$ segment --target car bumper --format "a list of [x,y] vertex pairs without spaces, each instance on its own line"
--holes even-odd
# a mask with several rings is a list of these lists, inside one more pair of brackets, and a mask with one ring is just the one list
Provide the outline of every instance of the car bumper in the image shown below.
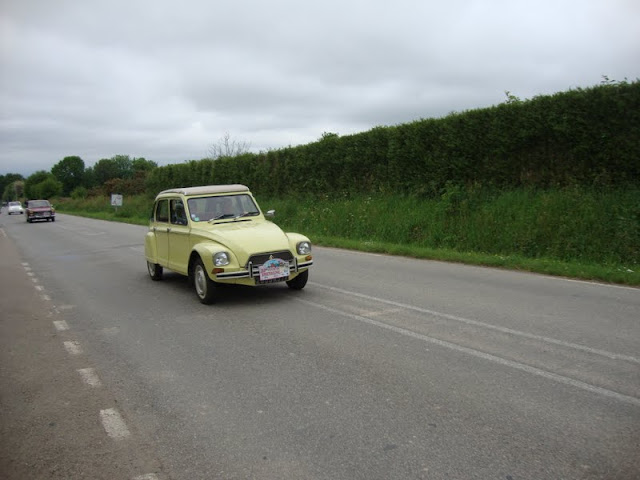
[[265,280],[260,279],[260,265],[249,262],[246,268],[230,269],[215,273],[215,281],[222,283],[232,283],[248,285],[261,285],[286,281],[293,279],[301,272],[309,269],[313,265],[313,261],[310,256],[303,259],[299,259],[295,257],[289,263],[289,275],[273,279]]

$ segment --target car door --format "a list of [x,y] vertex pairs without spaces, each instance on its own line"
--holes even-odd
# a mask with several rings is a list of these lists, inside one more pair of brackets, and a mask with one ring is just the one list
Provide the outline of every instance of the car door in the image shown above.
[[191,250],[190,241],[190,230],[184,203],[181,198],[169,199],[170,226],[168,233],[169,255],[169,268],[179,273],[188,274],[188,263]]
[[155,234],[157,261],[158,264],[165,267],[169,267],[169,237],[168,237],[170,229],[169,216],[169,203],[168,199],[161,199],[156,202],[154,210],[155,224],[152,229]]

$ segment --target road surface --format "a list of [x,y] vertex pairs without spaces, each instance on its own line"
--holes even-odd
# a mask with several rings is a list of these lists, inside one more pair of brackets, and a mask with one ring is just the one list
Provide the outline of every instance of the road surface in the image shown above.
[[[190,479],[637,479],[640,475],[640,290],[508,271],[316,247],[309,284],[299,293],[279,284],[258,288],[226,288],[224,300],[213,306],[200,305],[185,278],[166,271],[163,282],[149,280],[142,247],[146,228],[61,215],[55,223],[26,224],[23,217],[1,214],[0,242],[3,266],[2,305],[15,311],[11,320],[2,319],[3,468],[10,473],[39,472],[30,478],[117,478],[123,478],[147,480]],[[57,437],[46,436],[48,426],[29,436],[24,424],[39,418],[35,408],[20,412],[20,400],[44,384],[62,391],[37,407],[72,416],[73,421],[57,423]],[[47,341],[31,364],[16,361],[28,352],[27,344]],[[57,383],[41,378],[49,369],[64,377]],[[13,334],[24,347],[22,354],[10,345]],[[66,476],[46,470],[53,461]],[[32,466],[25,459],[30,445],[34,448]],[[38,438],[48,446],[38,457]],[[81,431],[88,439],[76,441]]]

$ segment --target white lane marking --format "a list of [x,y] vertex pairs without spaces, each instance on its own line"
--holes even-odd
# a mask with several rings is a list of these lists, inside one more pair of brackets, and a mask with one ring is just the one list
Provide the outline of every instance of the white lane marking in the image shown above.
[[70,355],[78,355],[83,353],[83,351],[78,341],[64,341],[64,346],[67,351]]
[[46,294],[42,294],[41,296],[42,300],[46,301],[50,301],[51,299],[51,297],[50,296]]
[[340,293],[386,304],[422,313],[463,323],[474,326],[493,330],[508,334],[522,337],[553,344],[598,355],[617,360],[624,360],[636,363],[640,363],[640,358],[623,354],[619,354],[559,340],[548,337],[541,336],[521,331],[489,324],[474,320],[434,311],[414,306],[354,292],[349,291],[334,287],[324,285],[313,282],[312,284],[315,286]]
[[24,267],[28,267],[29,265],[29,263],[27,262],[23,262],[21,263]]
[[54,327],[55,325],[56,330],[61,331],[65,331],[69,330],[69,326],[65,320],[60,320],[56,321],[53,321]]
[[40,285],[35,285],[34,289],[35,288],[38,291],[43,291],[44,289],[44,287]]
[[466,354],[538,376],[564,384],[572,386],[589,392],[598,394],[640,407],[640,398],[629,396],[567,377],[499,357],[466,347],[462,346],[414,332],[403,328],[394,326],[358,315],[342,311],[306,300],[295,298],[296,301],[339,315],[357,320],[361,322],[389,330],[399,334]]
[[116,440],[122,439],[131,435],[124,421],[118,411],[112,408],[100,411],[100,417],[104,428],[108,436]]
[[33,277],[36,275],[31,271],[28,271],[26,272],[28,276]]
[[102,385],[100,380],[93,368],[86,368],[77,370],[81,377],[84,383],[92,387],[99,387]]
[[8,238],[6,233],[3,228],[0,228],[0,232],[4,238]]
[[133,478],[132,480],[159,480],[159,477],[155,474],[143,474],[145,475],[140,475]]
[[27,265],[24,266],[25,271],[29,272],[32,271],[31,267]]
[[37,279],[39,278],[33,277],[31,279],[33,283],[38,283],[39,280]]

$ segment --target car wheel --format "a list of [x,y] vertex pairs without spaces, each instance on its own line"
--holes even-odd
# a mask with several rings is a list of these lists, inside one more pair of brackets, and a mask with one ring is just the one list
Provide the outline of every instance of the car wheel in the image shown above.
[[286,282],[289,288],[296,290],[300,290],[304,288],[308,280],[308,275],[309,271],[305,270],[293,279]]
[[206,304],[214,303],[217,295],[217,285],[209,277],[203,264],[202,260],[199,257],[195,262],[193,272],[193,282],[196,294],[198,297],[201,303]]
[[52,217],[51,220],[53,222],[55,222],[55,217]]
[[163,267],[155,263],[147,262],[148,272],[152,280],[157,281],[162,279],[163,271]]

